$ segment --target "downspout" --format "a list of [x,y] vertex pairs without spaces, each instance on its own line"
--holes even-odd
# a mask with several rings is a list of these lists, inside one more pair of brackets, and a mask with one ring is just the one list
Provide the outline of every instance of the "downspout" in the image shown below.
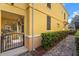
[[35,51],[34,44],[34,11],[33,7],[34,7],[32,2],[32,51]]

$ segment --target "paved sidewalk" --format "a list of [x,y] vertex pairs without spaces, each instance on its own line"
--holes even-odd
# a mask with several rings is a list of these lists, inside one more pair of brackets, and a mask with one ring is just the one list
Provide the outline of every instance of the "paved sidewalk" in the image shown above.
[[32,56],[32,54],[28,52],[25,52],[25,53],[18,55],[21,56]]
[[49,51],[45,54],[43,55],[46,56],[76,56],[76,52],[75,41],[75,37],[71,35],[69,35],[66,39],[62,40],[59,44],[56,45],[58,46],[56,46]]
[[28,51],[28,49],[23,46],[21,47],[10,50],[6,51],[2,53],[0,53],[0,56],[16,56],[20,54],[22,54]]

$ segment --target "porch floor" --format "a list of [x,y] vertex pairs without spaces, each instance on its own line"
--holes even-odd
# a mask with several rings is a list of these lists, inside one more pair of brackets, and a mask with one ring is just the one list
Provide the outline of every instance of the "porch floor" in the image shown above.
[[0,53],[0,56],[17,56],[28,51],[28,49],[23,46],[22,47],[16,48],[2,53]]

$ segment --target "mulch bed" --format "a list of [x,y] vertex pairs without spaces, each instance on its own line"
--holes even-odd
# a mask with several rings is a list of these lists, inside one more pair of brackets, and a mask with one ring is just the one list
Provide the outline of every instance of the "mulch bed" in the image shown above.
[[56,43],[47,50],[46,50],[41,46],[35,49],[36,50],[30,53],[34,56],[42,56],[43,55],[50,50],[60,42],[60,41]]
[[42,49],[41,45],[40,47],[36,48],[36,50],[32,52],[31,52],[33,56],[41,56],[46,53],[46,49],[45,51],[43,47]]
[[34,56],[41,56],[45,54],[45,53],[49,51],[54,47],[60,42],[63,40],[64,39],[60,40],[54,43],[56,44],[52,45],[49,49],[48,47],[48,50],[46,50],[41,46],[35,49],[36,50],[31,52],[31,54]]

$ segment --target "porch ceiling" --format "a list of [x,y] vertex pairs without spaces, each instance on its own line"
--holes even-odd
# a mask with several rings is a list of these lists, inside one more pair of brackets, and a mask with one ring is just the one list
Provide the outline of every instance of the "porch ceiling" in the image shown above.
[[3,18],[8,19],[17,20],[19,18],[23,18],[21,17],[23,16],[12,13],[4,11],[2,11],[2,19],[5,19]]

